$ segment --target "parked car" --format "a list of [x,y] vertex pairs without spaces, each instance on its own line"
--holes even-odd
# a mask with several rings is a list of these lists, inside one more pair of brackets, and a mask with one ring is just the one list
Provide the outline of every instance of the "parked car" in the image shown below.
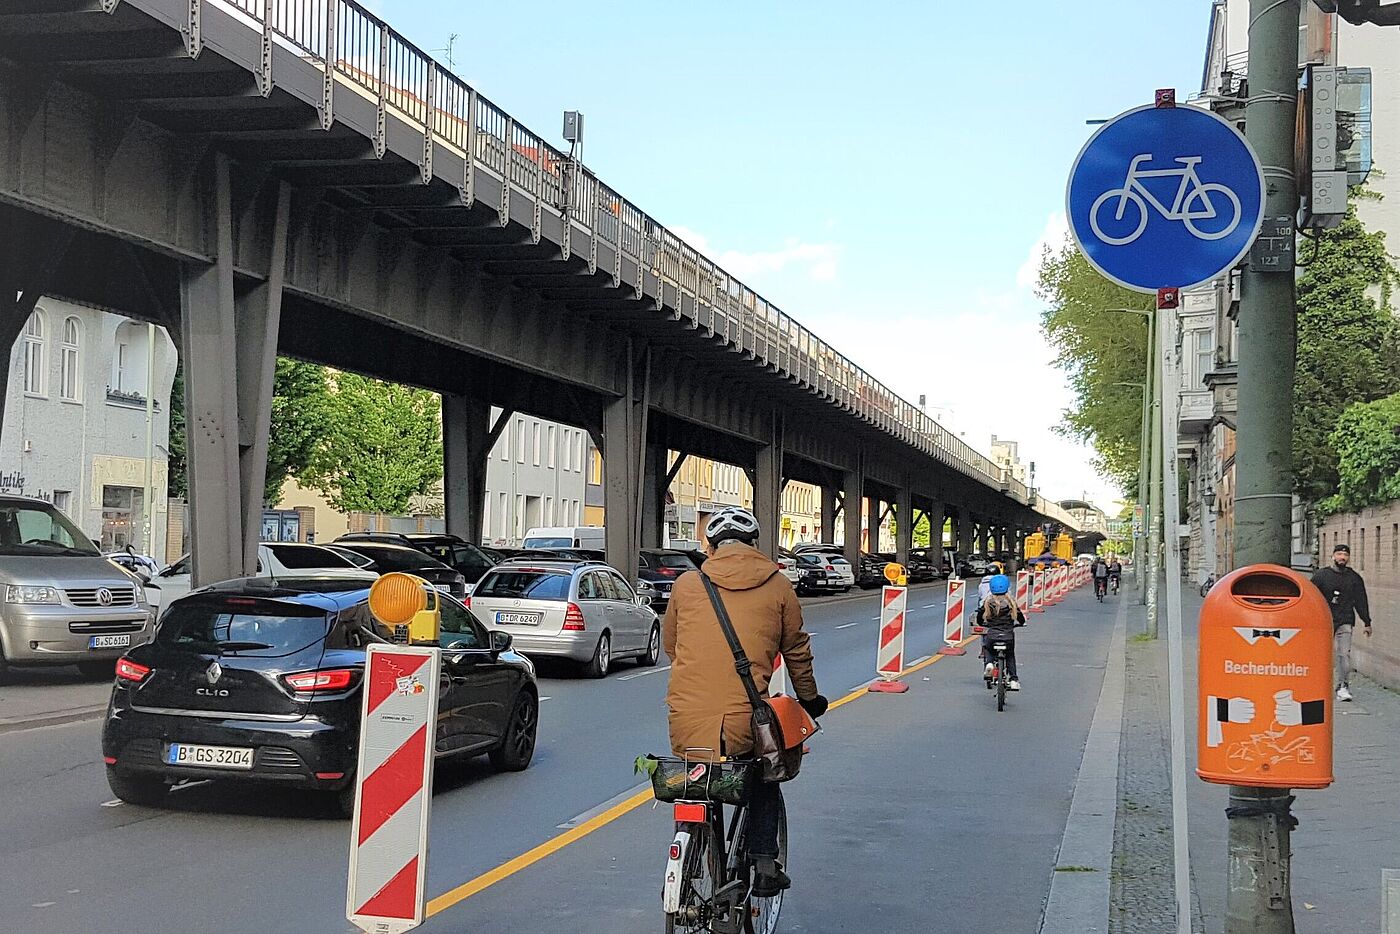
[[909,571],[910,582],[916,583],[933,581],[943,576],[941,551],[929,548],[915,548],[910,550]]
[[605,549],[605,529],[600,526],[573,527],[537,527],[528,529],[522,542],[525,549],[540,548],[578,548]]
[[153,557],[138,553],[129,544],[126,550],[106,553],[104,557],[123,568],[147,580],[152,578],[160,571],[160,566]]
[[363,570],[368,570],[374,565],[373,559],[343,546],[332,543],[321,546],[342,556],[352,564]]
[[[323,546],[299,543],[265,542],[258,545],[257,560],[257,577],[277,578],[303,576],[309,571],[315,571],[317,576],[364,577],[364,571],[342,555]],[[192,587],[190,555],[186,554],[151,579],[149,591],[153,603],[161,607],[169,606],[173,601],[188,594]]]
[[129,648],[151,640],[155,618],[138,576],[106,559],[93,544],[61,511],[43,500],[3,494],[0,498],[0,605],[0,681],[9,667],[75,665],[86,677],[110,676],[117,658]]
[[823,556],[809,553],[796,554],[800,576],[795,588],[799,596],[818,595],[845,592],[851,588],[838,573],[828,569],[828,564]]
[[863,553],[858,567],[856,584],[863,589],[873,589],[881,587],[888,582],[885,576],[885,567],[893,560],[892,556]]
[[992,572],[993,568],[991,560],[981,555],[969,556],[965,563],[967,571],[963,576],[973,576],[977,577],[984,576]]
[[527,655],[554,656],[585,664],[589,677],[604,678],[617,658],[634,657],[642,667],[656,664],[661,654],[661,626],[656,613],[614,569],[598,561],[513,559],[495,566],[476,584],[469,605],[479,618],[514,635],[519,651]]
[[[660,612],[669,602],[672,588],[681,574],[698,569],[685,552],[671,549],[642,549],[639,554],[638,591],[651,597],[653,606]],[[650,585],[654,593],[649,594],[640,586],[644,583]]]
[[829,574],[834,574],[842,583],[847,591],[856,584],[856,573],[844,556],[844,551],[840,547],[829,545],[808,543],[796,546],[794,552],[800,555],[817,555],[825,561],[825,569]]
[[796,587],[802,576],[802,572],[799,569],[797,556],[789,550],[780,548],[777,554],[776,562],[782,574]]
[[[108,783],[119,800],[158,807],[174,782],[205,779],[290,785],[333,793],[345,814],[352,808],[366,645],[390,635],[368,612],[368,589],[374,578],[238,579],[200,590],[172,603],[161,618],[154,642],[131,650],[118,661],[116,679],[101,736]],[[462,604],[447,596],[441,600],[444,687],[435,734],[436,756],[466,758],[486,753],[497,768],[516,772],[529,766],[535,747],[538,699],[532,664],[513,650],[509,633],[488,631]]]
[[499,561],[477,546],[455,535],[434,533],[351,532],[338,538],[336,542],[342,544],[361,542],[396,544],[414,548],[453,568],[462,574],[468,585],[474,584],[489,568]]
[[465,577],[453,568],[417,549],[402,545],[358,540],[345,541],[338,538],[335,543],[343,548],[360,554],[374,562],[366,569],[378,574],[402,571],[425,579],[439,591],[461,599],[466,597],[468,589]]

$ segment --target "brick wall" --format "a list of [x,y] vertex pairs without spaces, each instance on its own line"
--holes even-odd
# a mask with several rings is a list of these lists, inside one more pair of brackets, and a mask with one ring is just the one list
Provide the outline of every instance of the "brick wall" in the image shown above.
[[1356,664],[1360,671],[1393,688],[1400,689],[1400,501],[1369,508],[1357,512],[1335,515],[1325,520],[1319,531],[1320,562],[1330,562],[1331,551],[1338,542],[1349,543],[1351,550],[1351,565],[1363,578],[1366,584],[1375,632],[1370,640],[1361,635],[1359,627],[1354,641]]

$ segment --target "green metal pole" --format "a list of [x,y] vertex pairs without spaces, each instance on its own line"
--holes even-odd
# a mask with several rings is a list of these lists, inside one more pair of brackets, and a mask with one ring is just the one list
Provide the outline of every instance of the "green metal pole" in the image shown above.
[[[1236,566],[1267,562],[1287,566],[1291,559],[1292,403],[1296,348],[1294,272],[1291,261],[1268,271],[1245,268],[1242,284],[1239,341],[1238,421],[1235,496]],[[1265,217],[1292,217],[1299,207],[1294,162],[1300,0],[1249,0],[1247,137],[1262,164],[1266,179]],[[1229,820],[1226,934],[1293,934],[1295,929],[1291,902],[1289,789],[1233,787],[1230,796],[1237,816]]]

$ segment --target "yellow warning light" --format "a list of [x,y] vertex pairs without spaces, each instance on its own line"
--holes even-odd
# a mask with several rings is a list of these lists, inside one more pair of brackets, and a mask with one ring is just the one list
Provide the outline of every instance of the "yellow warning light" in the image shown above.
[[440,626],[440,608],[436,592],[430,583],[413,575],[399,572],[383,574],[371,587],[368,602],[371,613],[381,622],[395,631],[397,641],[404,641],[415,644],[437,643]]
[[899,563],[892,562],[886,564],[884,571],[884,575],[892,584],[901,585],[906,578],[906,569]]

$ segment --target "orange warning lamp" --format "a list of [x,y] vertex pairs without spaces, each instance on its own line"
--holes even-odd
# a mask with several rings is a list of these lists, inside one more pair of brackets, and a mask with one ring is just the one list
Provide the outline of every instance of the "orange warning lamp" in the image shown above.
[[371,587],[368,600],[370,611],[378,620],[391,628],[397,641],[412,644],[438,644],[441,621],[440,605],[437,593],[430,583],[413,575],[399,572],[391,572],[381,576]]
[[1324,788],[1333,782],[1333,630],[1327,601],[1307,577],[1281,566],[1263,564],[1240,568],[1220,580],[1209,593],[1201,610],[1199,630],[1198,775],[1207,782],[1256,787]]
[[891,585],[900,586],[907,586],[907,577],[906,570],[903,565],[895,562],[885,564],[884,575]]

